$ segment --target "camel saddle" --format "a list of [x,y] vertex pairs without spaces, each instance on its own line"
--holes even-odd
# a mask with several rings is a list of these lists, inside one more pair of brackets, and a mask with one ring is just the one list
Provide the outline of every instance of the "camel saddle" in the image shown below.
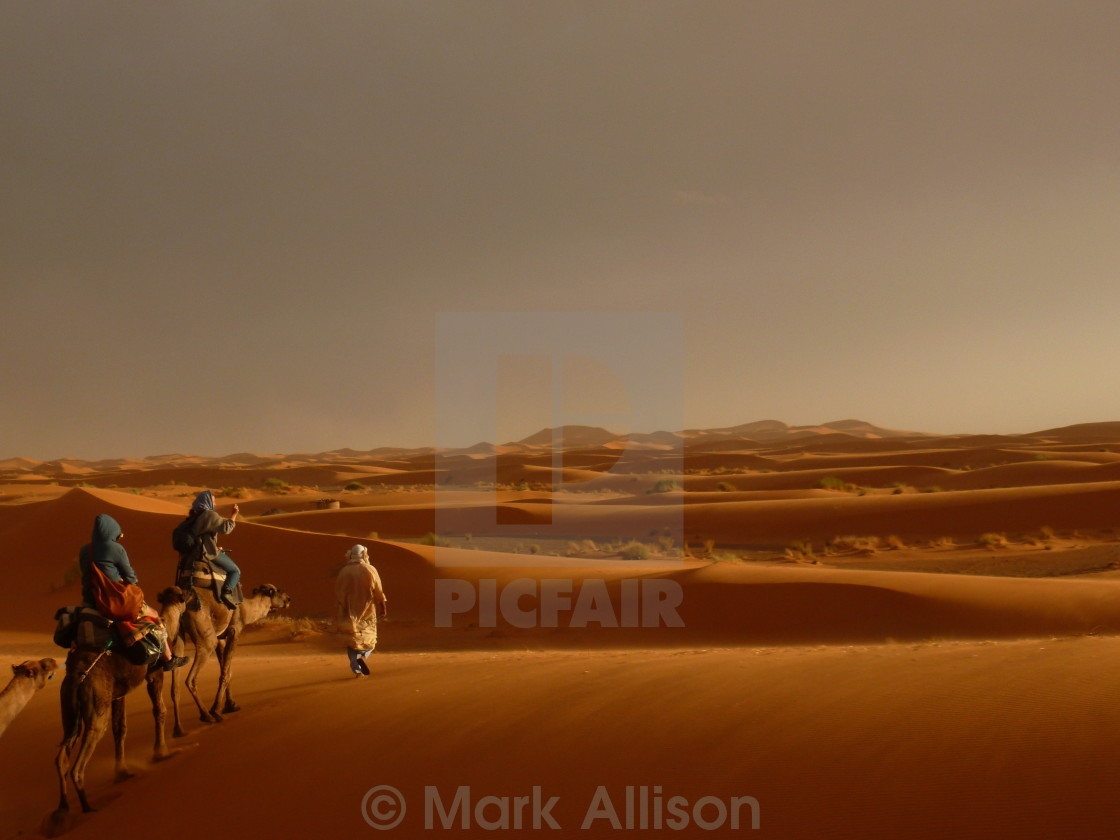
[[[193,592],[197,589],[210,589],[216,601],[220,601],[221,595],[227,576],[225,571],[215,566],[205,557],[201,557],[180,563],[177,576],[177,585],[186,592]],[[190,609],[198,609],[200,604],[196,596],[190,603]],[[241,586],[239,582],[236,588],[238,600],[241,600]]]

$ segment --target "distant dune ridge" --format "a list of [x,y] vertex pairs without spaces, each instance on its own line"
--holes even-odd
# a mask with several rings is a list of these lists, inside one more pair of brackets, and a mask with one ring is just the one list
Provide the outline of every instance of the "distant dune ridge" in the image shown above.
[[[251,575],[255,565],[292,566],[295,601],[311,611],[329,608],[326,591],[301,590],[303,576],[293,546],[324,544],[323,555],[333,558],[342,544],[359,539],[395,540],[398,547],[381,549],[421,593],[434,576],[432,549],[408,544],[434,534],[501,566],[519,562],[518,552],[536,555],[534,562],[595,566],[601,560],[619,561],[623,544],[637,542],[645,556],[673,563],[791,558],[814,564],[856,561],[841,547],[853,534],[881,547],[880,558],[894,557],[892,568],[906,568],[898,545],[952,565],[968,548],[986,551],[999,542],[1037,553],[1114,539],[1120,505],[1120,423],[1086,424],[1015,436],[942,436],[888,429],[860,420],[842,420],[808,427],[766,420],[726,428],[622,435],[586,425],[545,429],[505,445],[479,444],[461,449],[340,449],[312,455],[258,455],[242,452],[215,458],[180,454],[90,462],[67,458],[42,463],[16,457],[3,461],[0,530],[38,562],[11,570],[26,586],[48,592],[61,582],[96,513],[105,510],[120,519],[139,566],[163,585],[172,559],[166,536],[199,487],[213,488],[223,510],[237,501],[248,519],[229,541]],[[934,551],[951,540],[956,551]]]
[[[422,821],[424,786],[516,797],[534,784],[561,798],[556,811],[567,833],[577,831],[595,786],[658,785],[670,796],[757,796],[764,829],[781,838],[1111,837],[1116,819],[1099,785],[1118,768],[1120,729],[1108,673],[1120,647],[1120,423],[1084,424],[1022,435],[939,435],[891,430],[855,419],[800,427],[766,420],[719,429],[621,435],[587,425],[544,429],[520,440],[454,449],[341,449],[315,454],[128,457],[101,461],[8,459],[0,463],[0,533],[6,597],[0,610],[0,649],[13,663],[60,654],[49,642],[56,608],[80,600],[76,560],[97,513],[109,513],[123,526],[125,546],[148,596],[174,581],[170,534],[200,488],[212,488],[222,514],[239,504],[244,518],[222,542],[240,564],[246,589],[272,582],[293,598],[289,614],[244,635],[239,648],[235,691],[246,707],[213,731],[193,722],[183,754],[115,790],[95,755],[89,782],[99,812],[79,818],[71,837],[149,829],[150,804],[224,766],[223,791],[206,812],[225,832],[354,834],[366,831],[359,804],[375,783],[399,786]],[[59,727],[56,679],[33,696],[0,741],[0,837],[32,834],[56,797],[52,763]],[[368,546],[390,600],[368,681],[354,680],[333,627],[333,578],[355,541]],[[643,624],[621,604],[638,591],[680,592],[676,623]],[[130,750],[141,758],[153,726],[146,702],[129,700]],[[484,592],[527,592],[517,603],[536,623],[484,606]],[[437,594],[449,584],[478,597],[438,622]],[[573,604],[601,597],[610,608],[593,620],[574,620]],[[198,825],[187,819],[163,827],[167,838],[192,837]],[[616,836],[605,821],[584,832],[589,838]],[[553,592],[554,623],[544,622],[546,590]]]
[[[626,442],[667,447],[722,447],[738,442],[748,449],[782,440],[825,438],[835,441],[843,434],[858,440],[874,440],[941,437],[929,433],[892,430],[855,418],[809,426],[791,426],[779,420],[762,420],[725,428],[691,429],[676,432],[660,431],[619,435],[599,427],[572,425],[541,430],[522,439],[499,445],[482,442],[463,448],[438,450],[433,447],[407,448],[384,446],[368,450],[344,448],[313,454],[265,455],[243,452],[218,457],[176,454],[85,461],[71,457],[42,462],[17,456],[0,460],[0,476],[32,470],[44,476],[79,470],[97,472],[179,466],[188,467],[225,466],[266,467],[288,461],[295,463],[333,463],[374,459],[411,459],[436,454],[492,454],[496,452],[552,448],[554,440],[560,448],[595,447]],[[1086,435],[1109,435],[1109,428],[1120,427],[1120,423],[1098,423],[1067,427],[1023,436],[987,436],[993,441],[1008,441],[1034,437],[1060,439],[1065,435],[1078,436],[1077,429],[1085,429]]]

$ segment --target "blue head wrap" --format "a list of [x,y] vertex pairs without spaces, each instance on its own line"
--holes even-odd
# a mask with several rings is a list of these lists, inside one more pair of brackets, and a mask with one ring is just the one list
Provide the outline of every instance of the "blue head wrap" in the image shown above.
[[197,495],[193,501],[191,509],[200,511],[205,510],[215,510],[213,497],[210,490],[204,490]]

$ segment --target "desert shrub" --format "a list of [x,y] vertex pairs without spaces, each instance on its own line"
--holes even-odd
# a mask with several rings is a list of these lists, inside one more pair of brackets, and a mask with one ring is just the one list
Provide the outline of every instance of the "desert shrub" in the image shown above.
[[418,544],[442,547],[449,547],[450,543],[433,532],[430,532],[419,538]]
[[662,479],[657,481],[653,487],[647,493],[660,493],[673,491],[681,488],[681,485],[675,479]]
[[535,555],[541,553],[541,546],[538,544],[531,544],[529,547],[529,553]]
[[[879,542],[878,538],[874,536],[843,535],[833,539],[831,543],[832,547],[839,551],[873,551],[877,550]],[[807,554],[811,553],[811,543],[808,551],[798,547],[798,544],[794,544],[794,548],[802,551]],[[804,543],[808,541],[801,541]]]
[[1002,548],[1008,545],[1006,535],[999,533],[985,533],[980,536],[977,541],[980,546],[990,549]]
[[581,553],[581,548],[580,544],[574,541],[568,541],[565,552],[567,556],[573,556]]
[[1053,539],[1055,535],[1054,529],[1051,526],[1045,525],[1040,528],[1043,539],[1048,541]]
[[308,617],[294,617],[271,614],[255,623],[263,627],[269,626],[282,628],[289,634],[291,639],[295,639],[308,634],[323,632],[325,628],[325,622]]
[[671,536],[662,536],[657,538],[657,543],[662,552],[666,553],[670,551],[674,548],[675,542]]
[[356,481],[352,481],[345,485],[344,489],[350,491],[361,491],[366,489],[365,485],[361,484],[362,483]]
[[819,479],[818,486],[822,489],[840,491],[847,491],[851,486],[837,477],[829,476]]
[[803,539],[795,541],[788,546],[789,550],[798,554],[809,556],[813,555],[813,545],[811,539]]
[[907,548],[907,546],[899,536],[895,535],[889,535],[886,540],[887,548],[894,550],[902,550]]
[[922,491],[924,493],[932,493],[943,492],[943,488],[937,485],[931,485],[923,488]]
[[280,491],[289,489],[289,484],[281,479],[276,477],[269,477],[262,482],[263,489]]
[[380,539],[379,534],[376,530],[368,532],[367,539],[375,540]]
[[651,556],[652,552],[651,548],[646,544],[632,540],[620,549],[620,554],[623,560],[643,560],[647,559]]
[[709,538],[703,540],[703,543],[705,554],[709,556],[714,553],[716,542],[714,539]]
[[722,481],[716,484],[716,488],[718,491],[725,492],[732,492],[736,489],[730,482]]
[[260,516],[270,516],[278,514],[282,514],[284,511],[278,508],[272,508],[263,512]]
[[582,550],[592,552],[599,551],[599,547],[597,543],[591,539],[584,539],[582,542]]

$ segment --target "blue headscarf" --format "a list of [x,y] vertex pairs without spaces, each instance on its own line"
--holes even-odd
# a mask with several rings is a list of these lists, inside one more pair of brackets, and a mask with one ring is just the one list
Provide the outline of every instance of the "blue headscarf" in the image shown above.
[[213,497],[210,490],[204,490],[196,496],[192,504],[191,511],[197,511],[214,510],[215,508]]
[[95,519],[89,546],[91,560],[105,561],[123,552],[123,548],[116,544],[117,539],[121,536],[122,530],[118,522],[108,514],[98,514]]

